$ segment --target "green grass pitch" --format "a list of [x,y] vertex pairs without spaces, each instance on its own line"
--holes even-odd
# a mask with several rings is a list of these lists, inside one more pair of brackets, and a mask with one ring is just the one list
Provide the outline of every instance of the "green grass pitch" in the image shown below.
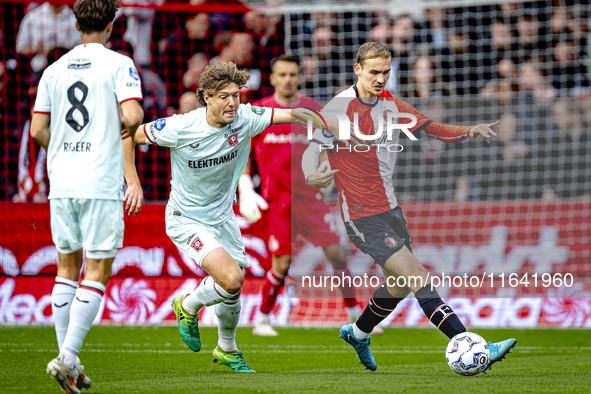
[[[293,328],[279,329],[280,337],[262,338],[253,336],[249,328],[238,328],[238,343],[256,374],[235,374],[229,368],[212,364],[211,353],[217,341],[217,331],[212,328],[202,328],[203,350],[198,353],[191,352],[181,341],[176,327],[94,327],[90,332],[80,356],[93,385],[89,393],[208,393],[315,392],[324,393],[365,392],[500,393],[591,392],[591,332],[584,330],[473,330],[488,340],[496,341],[512,337],[517,338],[517,346],[505,361],[496,364],[488,375],[481,374],[475,377],[464,377],[454,374],[446,363],[444,353],[447,340],[437,329],[387,329],[385,335],[372,338],[372,349],[378,365],[377,372],[366,371],[359,363],[352,348],[338,338],[338,329]],[[56,340],[53,327],[0,327],[0,392],[60,393],[59,385],[45,373],[45,366],[56,354]]]

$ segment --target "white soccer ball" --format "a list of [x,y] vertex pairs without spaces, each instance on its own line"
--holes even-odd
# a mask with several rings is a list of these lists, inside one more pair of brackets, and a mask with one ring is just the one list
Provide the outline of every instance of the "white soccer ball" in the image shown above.
[[473,376],[485,370],[488,365],[490,358],[490,351],[487,342],[480,336],[474,333],[469,332],[465,332],[457,335],[452,338],[446,348],[446,358],[449,365],[452,370],[457,373],[464,376]]

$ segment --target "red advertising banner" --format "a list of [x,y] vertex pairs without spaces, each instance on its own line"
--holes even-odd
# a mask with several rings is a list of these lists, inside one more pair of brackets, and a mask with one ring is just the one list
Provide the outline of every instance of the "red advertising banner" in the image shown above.
[[[413,239],[413,252],[428,268],[432,275],[495,275],[493,294],[440,292],[468,325],[474,327],[591,327],[591,203],[455,203],[440,203],[406,203],[403,207]],[[113,265],[114,277],[108,287],[96,324],[156,324],[175,321],[170,304],[174,295],[191,292],[205,274],[191,259],[181,253],[165,235],[164,205],[146,205],[138,217],[126,217],[125,242]],[[51,323],[51,292],[56,271],[57,253],[51,242],[48,204],[0,204],[0,324]],[[275,325],[337,325],[347,321],[341,298],[324,298],[322,290],[315,296],[299,296],[288,289],[279,296],[273,315]],[[265,228],[263,222],[253,225],[238,217],[251,265],[242,295],[242,314],[240,324],[252,324],[260,299],[259,292],[265,270],[270,264],[265,242]],[[295,280],[304,275],[331,275],[333,269],[320,252],[299,237],[295,243],[292,271]],[[416,326],[429,324],[417,303],[411,298],[403,301],[383,324],[388,325]],[[377,274],[378,270],[371,260],[351,245],[340,227],[342,244],[350,249],[349,266],[353,276]],[[500,273],[539,274],[540,283],[529,282],[530,293],[515,289],[508,277],[501,285]],[[545,286],[541,279],[544,274],[552,276],[570,274],[573,280],[567,284],[563,281]],[[201,324],[217,324],[212,308],[202,310]],[[358,290],[359,301],[366,302],[365,292]]]

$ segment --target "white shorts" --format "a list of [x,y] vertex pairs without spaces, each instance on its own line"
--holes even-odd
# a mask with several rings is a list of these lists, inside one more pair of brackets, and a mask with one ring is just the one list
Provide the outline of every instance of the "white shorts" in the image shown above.
[[166,211],[166,233],[177,247],[192,258],[200,267],[204,258],[213,250],[220,247],[227,251],[240,267],[246,268],[250,266],[246,254],[239,226],[235,215],[229,221],[218,226],[209,226],[183,216],[177,211],[175,212],[174,208],[167,206]]
[[84,247],[86,251],[86,257],[96,259],[114,258],[118,250],[123,245],[124,225],[122,201],[116,200],[68,198],[52,198],[50,203],[52,238],[58,252],[65,254],[73,253]]

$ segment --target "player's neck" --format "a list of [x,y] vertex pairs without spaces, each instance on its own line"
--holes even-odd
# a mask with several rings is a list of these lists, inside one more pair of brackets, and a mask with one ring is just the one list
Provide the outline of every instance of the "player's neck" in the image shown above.
[[104,46],[108,40],[108,37],[105,31],[101,32],[95,32],[88,34],[81,34],[81,44],[84,45],[88,44],[97,43],[101,44]]
[[275,95],[275,100],[280,104],[284,106],[291,106],[297,102],[298,100],[297,94],[292,96],[285,96],[280,94],[276,92]]
[[360,83],[357,83],[356,86],[359,97],[362,101],[367,103],[369,104],[373,104],[379,98],[376,96],[374,96],[370,94],[370,92],[365,89],[364,88]]

